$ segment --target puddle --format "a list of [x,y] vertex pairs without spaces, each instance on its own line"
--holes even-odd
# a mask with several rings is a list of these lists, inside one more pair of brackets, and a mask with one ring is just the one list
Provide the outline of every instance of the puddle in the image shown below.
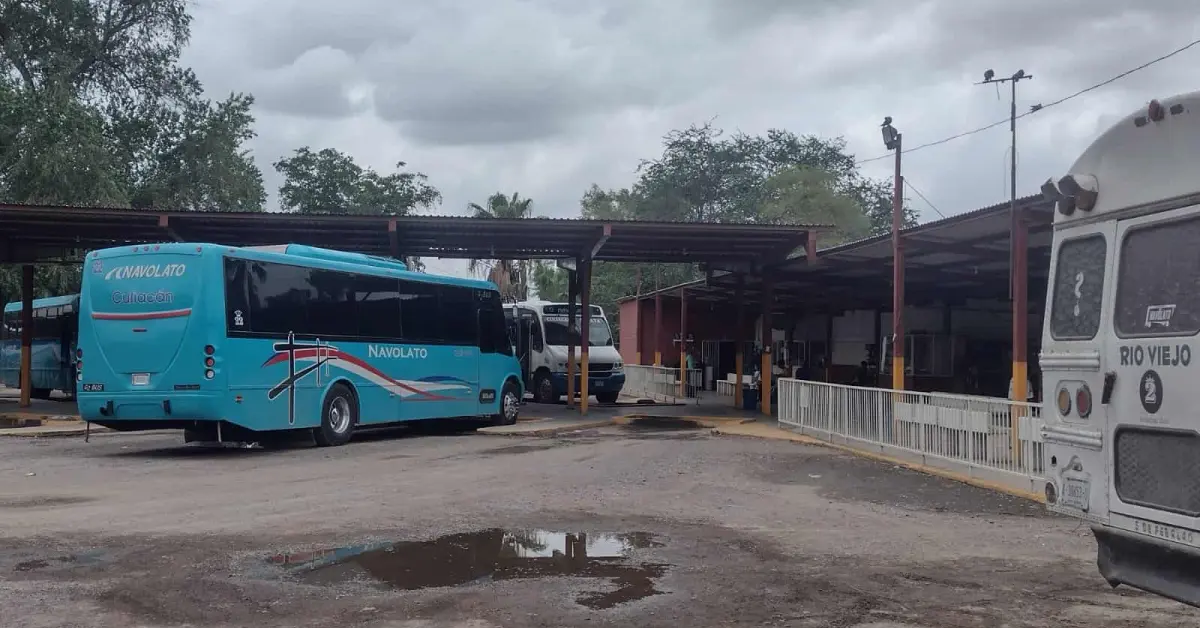
[[666,417],[644,417],[633,419],[623,427],[630,430],[692,430],[703,429],[703,425],[695,420]]
[[459,586],[489,581],[562,577],[583,578],[608,581],[604,591],[585,591],[576,598],[577,603],[590,609],[601,610],[662,593],[653,585],[666,571],[668,565],[655,563],[631,563],[628,559],[633,550],[662,546],[648,533],[604,534],[568,533],[533,530],[486,529],[482,531],[445,536],[429,541],[378,543],[292,554],[281,554],[270,557],[266,562],[291,572],[299,581],[314,585],[332,585],[365,579],[385,588],[404,590]]

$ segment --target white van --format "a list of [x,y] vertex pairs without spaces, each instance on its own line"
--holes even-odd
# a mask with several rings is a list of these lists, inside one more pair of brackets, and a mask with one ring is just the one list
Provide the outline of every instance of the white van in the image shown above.
[[[503,305],[510,337],[521,364],[526,389],[532,393],[535,403],[555,403],[567,390],[568,304],[537,301],[527,301]],[[601,403],[615,403],[625,382],[624,366],[613,339],[609,325],[600,307],[592,305],[589,323],[589,363],[588,383],[589,391]],[[580,359],[581,352],[579,335],[580,321],[576,305],[575,338],[576,361]],[[579,373],[577,368],[575,390],[577,395],[580,389]]]

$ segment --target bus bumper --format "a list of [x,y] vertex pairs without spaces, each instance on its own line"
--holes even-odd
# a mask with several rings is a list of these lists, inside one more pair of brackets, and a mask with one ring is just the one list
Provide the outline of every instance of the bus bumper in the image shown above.
[[1115,587],[1122,584],[1166,597],[1194,607],[1200,607],[1200,550],[1105,525],[1096,524],[1091,527],[1098,544],[1097,561],[1100,573],[1111,586]]
[[132,431],[154,429],[184,428],[198,421],[221,421],[219,394],[192,394],[100,393],[80,393],[76,397],[80,416],[85,421],[93,422],[118,431]]
[[[622,390],[625,383],[625,373],[616,373],[599,377],[593,377],[589,376],[588,381],[589,394],[602,393],[610,393],[617,394]],[[563,373],[553,373],[551,378],[556,394],[564,396],[567,392],[567,375]],[[576,389],[577,394],[581,387],[581,377],[577,374],[575,379]]]

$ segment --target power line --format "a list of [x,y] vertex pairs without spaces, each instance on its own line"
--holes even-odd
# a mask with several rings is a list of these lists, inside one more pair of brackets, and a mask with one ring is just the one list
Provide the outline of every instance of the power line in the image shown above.
[[[1125,77],[1179,54],[1200,44],[1200,38],[1155,59],[1116,75],[1106,80],[1083,89],[1057,100],[1037,106],[1026,112],[1015,117],[1019,119],[1060,104],[1064,103],[1082,95],[1113,83]],[[983,132],[1002,125],[1009,123],[1010,119],[1006,118],[994,123],[947,137],[936,141],[923,144],[901,151],[906,154],[947,143],[951,141]],[[871,158],[857,161],[856,166],[893,157],[890,153]]]
[[946,215],[944,214],[930,201],[916,187],[912,185],[907,176],[902,178],[904,185],[915,193],[936,213],[942,218],[946,218]]

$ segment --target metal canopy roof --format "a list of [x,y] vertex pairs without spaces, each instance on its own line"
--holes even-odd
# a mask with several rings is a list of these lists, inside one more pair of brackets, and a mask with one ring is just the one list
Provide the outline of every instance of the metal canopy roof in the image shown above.
[[[906,302],[912,305],[980,300],[1008,300],[1010,203],[1004,203],[904,230]],[[769,266],[765,271],[773,277],[774,301],[778,310],[829,311],[890,307],[892,296],[892,246],[889,234],[820,250],[813,264],[802,256]],[[1019,199],[1028,225],[1029,289],[1034,304],[1043,300],[1036,295],[1044,294],[1049,268],[1054,206],[1038,195]],[[643,294],[639,298],[648,298],[657,292],[676,299],[680,288],[685,288],[689,299],[704,302],[734,301],[736,274],[716,271],[710,278]],[[761,276],[746,275],[745,294],[749,308],[757,309],[762,297]]]
[[109,247],[130,243],[189,241],[245,246],[295,243],[381,255],[455,258],[544,259],[590,257],[598,261],[697,262],[762,265],[787,259],[788,254],[807,245],[811,233],[823,229],[819,226],[785,226],[752,224],[686,223],[535,218],[514,220],[447,216],[377,216],[274,213],[193,212],[0,204],[0,262],[28,262],[67,255],[74,251]]

